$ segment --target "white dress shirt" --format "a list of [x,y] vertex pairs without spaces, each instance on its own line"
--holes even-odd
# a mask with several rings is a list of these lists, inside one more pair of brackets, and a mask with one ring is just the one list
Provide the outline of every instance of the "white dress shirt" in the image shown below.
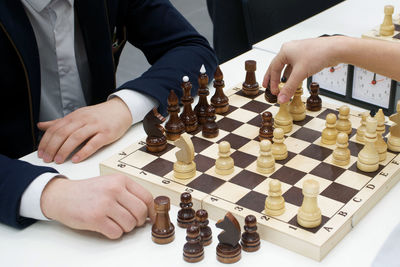
[[[73,111],[86,105],[85,95],[90,95],[90,77],[87,70],[88,66],[83,41],[80,35],[80,28],[75,26],[74,0],[21,0],[34,31],[39,50],[41,77],[41,86],[40,121],[52,120],[63,117]],[[36,178],[29,186],[22,195],[19,215],[36,219],[47,220],[41,211],[40,202],[42,191],[50,180],[59,175],[54,173],[45,173]],[[108,98],[120,97],[127,105],[132,115],[133,124],[140,122],[149,110],[158,105],[156,100],[146,95],[127,89],[115,93]],[[79,64],[75,56],[76,49],[80,56]]]

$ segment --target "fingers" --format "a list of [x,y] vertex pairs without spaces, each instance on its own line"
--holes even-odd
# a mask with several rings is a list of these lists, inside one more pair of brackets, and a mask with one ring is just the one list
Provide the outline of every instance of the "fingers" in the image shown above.
[[135,216],[129,211],[124,207],[119,204],[119,203],[115,202],[113,206],[113,207],[108,208],[108,212],[107,213],[108,217],[112,219],[113,221],[119,225],[124,232],[129,232],[133,230],[136,226],[138,222]]
[[117,239],[121,237],[124,231],[123,230],[120,226],[120,225],[116,223],[113,219],[109,218],[106,217],[103,222],[99,225],[98,229],[94,231],[96,231],[99,232],[104,235],[110,239]]
[[118,197],[118,203],[123,207],[134,217],[136,222],[135,226],[140,226],[144,224],[146,220],[148,212],[148,209],[144,202],[134,195],[127,191],[119,196]]
[[[96,134],[72,157],[72,161],[73,163],[77,163],[82,161],[86,159],[93,154],[99,149],[103,146],[108,144],[110,142],[106,140],[105,141],[104,135],[100,134]],[[75,148],[85,140],[86,140],[94,134],[96,133],[94,128],[89,130],[90,131],[84,132],[83,131],[81,137],[77,131],[78,136],[72,140],[68,139],[66,143],[67,147],[70,153],[72,152],[71,148],[75,149]],[[82,131],[86,130],[82,129]]]
[[288,78],[287,82],[286,82],[278,96],[278,102],[281,103],[285,103],[289,101],[290,99],[294,94],[299,85],[301,84],[304,79],[304,78],[301,71],[301,67],[297,67],[292,70],[290,75]]
[[132,180],[128,178],[126,185],[128,191],[142,201],[142,202],[146,207],[147,215],[151,220],[153,223],[155,220],[155,215],[154,202],[153,197],[150,192],[149,192],[140,185]]

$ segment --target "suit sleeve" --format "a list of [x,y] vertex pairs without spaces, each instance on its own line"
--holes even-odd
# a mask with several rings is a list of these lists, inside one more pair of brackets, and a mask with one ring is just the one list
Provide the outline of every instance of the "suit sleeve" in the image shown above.
[[197,81],[201,65],[205,65],[207,72],[211,80],[217,65],[217,60],[214,51],[210,46],[207,40],[198,33],[189,23],[172,5],[168,0],[132,0],[123,2],[125,4],[119,7],[123,9],[124,18],[124,22],[126,26],[128,41],[142,51],[152,66],[140,77],[134,80],[126,82],[119,88],[132,89],[148,95],[158,100],[160,104],[159,108],[159,112],[164,115],[166,114],[166,101],[170,90],[175,90],[178,96],[182,96],[182,91],[180,87],[183,76],[188,76],[193,85],[192,95],[196,93],[198,86]]
[[36,166],[21,160],[11,159],[3,155],[0,155],[0,222],[16,228],[24,228],[35,222],[36,220],[30,218],[26,218],[19,215],[20,204],[22,195],[25,190],[36,177],[46,172],[58,173],[53,168]]

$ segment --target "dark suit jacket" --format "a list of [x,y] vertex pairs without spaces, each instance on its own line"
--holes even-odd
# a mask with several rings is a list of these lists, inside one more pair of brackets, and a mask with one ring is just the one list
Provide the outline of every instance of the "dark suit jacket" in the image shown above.
[[[125,83],[121,88],[132,89],[151,96],[160,102],[159,112],[166,114],[166,99],[171,89],[176,90],[177,94],[181,95],[180,83],[183,75],[188,75],[193,83],[193,88],[197,89],[197,78],[201,65],[204,64],[210,76],[214,71],[217,63],[215,55],[208,43],[177,11],[168,0],[75,0],[75,15],[80,25],[87,53],[92,83],[92,97],[89,101],[90,105],[105,101],[108,95],[115,91],[115,73],[122,48],[127,40],[142,50],[152,67],[139,78]],[[34,222],[34,220],[19,216],[20,199],[23,192],[33,179],[42,173],[55,170],[45,167],[34,166],[15,159],[36,150],[39,131],[36,126],[39,117],[40,99],[40,65],[37,45],[32,27],[19,0],[0,0],[0,90],[3,103],[0,107],[0,222],[17,227],[24,227]]]

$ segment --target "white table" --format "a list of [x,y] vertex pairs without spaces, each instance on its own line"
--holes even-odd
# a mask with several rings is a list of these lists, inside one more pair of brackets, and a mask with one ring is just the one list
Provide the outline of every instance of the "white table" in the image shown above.
[[362,34],[378,26],[383,22],[384,14],[384,6],[389,4],[395,7],[394,15],[400,13],[400,0],[347,0],[342,2],[287,29],[268,38],[253,45],[252,47],[274,53],[278,53],[283,43],[288,41],[301,39],[312,38],[325,34],[342,34],[354,37],[361,37]]
[[[56,222],[45,222],[41,221],[21,231],[0,224],[0,266],[97,266],[194,266],[182,260],[182,249],[185,242],[185,231],[177,227],[174,243],[166,245],[157,245],[151,241],[151,224],[137,229],[115,241],[109,240],[96,233],[72,230]],[[262,241],[260,251],[253,253],[242,252],[242,259],[233,266],[258,266],[262,265],[283,266],[366,266],[370,264],[378,250],[390,232],[400,220],[400,213],[395,211],[400,200],[400,186],[398,183],[367,215],[328,255],[324,260],[320,263],[268,242]],[[54,167],[72,179],[82,179],[99,175],[99,163],[112,155],[145,136],[140,124],[130,129],[123,138],[100,151],[83,163],[75,164],[68,162],[62,165],[46,164],[36,157],[36,153],[32,153],[22,158],[32,163]],[[221,68],[225,75],[226,89],[244,80],[244,61],[248,59],[254,59],[258,61],[257,80],[261,82],[269,62],[273,59],[273,54],[258,50],[252,50],[222,65]],[[227,266],[216,261],[215,248],[217,244],[217,234],[221,231],[214,226],[216,221],[209,221],[213,232],[213,243],[205,249],[205,258],[199,265],[218,266]],[[177,207],[172,205],[170,213],[172,222],[176,222]]]

